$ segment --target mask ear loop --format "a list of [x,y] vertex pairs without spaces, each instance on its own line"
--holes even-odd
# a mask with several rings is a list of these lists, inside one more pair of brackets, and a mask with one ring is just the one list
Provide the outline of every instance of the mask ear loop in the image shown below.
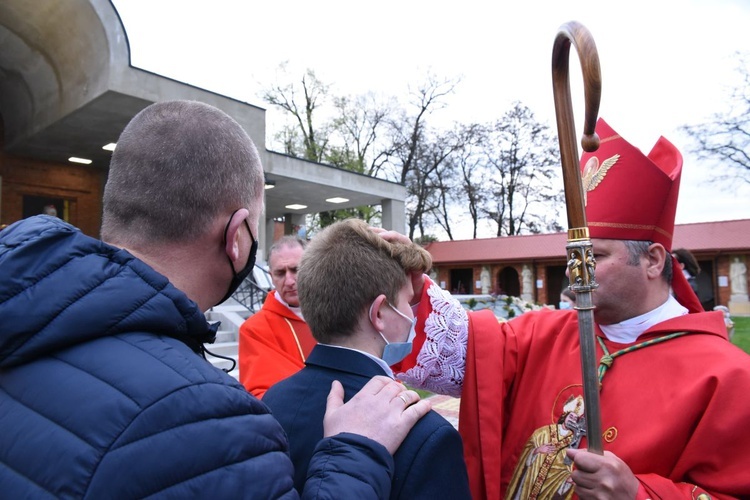
[[[230,361],[232,364],[230,368],[221,368],[221,370],[228,374],[235,369],[236,365],[236,361],[232,358],[227,356],[216,354],[210,351],[202,344],[202,350],[206,353],[214,357]],[[205,360],[205,353],[204,358]]]
[[198,346],[198,351],[205,360],[206,358],[206,353],[214,357],[230,361],[232,364],[229,369],[223,368],[221,370],[228,374],[236,368],[236,362],[233,358],[213,353],[205,347],[205,343],[215,343],[216,335],[221,324],[221,320],[213,323],[209,323],[210,331],[214,333],[210,338],[206,338],[201,341]]
[[414,322],[414,318],[409,318],[407,315],[400,311],[394,306],[389,302],[387,302],[390,308],[400,316],[406,320],[411,323]]

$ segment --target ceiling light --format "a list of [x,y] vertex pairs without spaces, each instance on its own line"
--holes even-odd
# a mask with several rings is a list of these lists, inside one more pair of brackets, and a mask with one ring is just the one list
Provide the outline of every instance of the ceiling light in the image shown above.
[[87,165],[92,163],[92,160],[83,158],[74,157],[70,157],[69,159],[68,157],[68,161],[76,163],[87,164]]
[[109,151],[114,151],[116,146],[116,143],[109,143],[102,147],[102,149]]
[[272,189],[274,188],[276,183],[274,180],[270,180],[266,179],[264,185],[264,189]]
[[347,202],[349,201],[349,199],[341,197],[334,197],[324,200],[327,202],[337,204]]
[[307,208],[307,206],[306,205],[296,204],[289,204],[291,205],[286,205],[285,208],[293,210],[299,210]]

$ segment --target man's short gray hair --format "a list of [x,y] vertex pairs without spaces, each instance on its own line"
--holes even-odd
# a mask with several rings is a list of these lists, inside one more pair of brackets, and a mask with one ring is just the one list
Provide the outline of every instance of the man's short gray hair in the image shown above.
[[270,264],[271,257],[275,252],[281,248],[286,247],[294,247],[298,246],[304,250],[307,245],[307,241],[295,235],[286,235],[283,236],[273,243],[268,252],[267,260]]
[[[628,251],[628,259],[627,264],[633,266],[639,265],[641,257],[647,257],[649,247],[654,243],[650,241],[630,240],[622,240]],[[662,272],[662,276],[667,283],[671,283],[673,270],[672,269],[672,258],[668,251],[668,256],[665,260],[665,264]]]
[[121,134],[111,160],[109,175],[104,191],[102,237],[107,242],[181,242],[200,236],[219,213],[250,207],[252,202],[263,196],[263,172],[255,145],[242,127],[231,117],[215,107],[195,101],[169,101],[150,105],[135,116]]

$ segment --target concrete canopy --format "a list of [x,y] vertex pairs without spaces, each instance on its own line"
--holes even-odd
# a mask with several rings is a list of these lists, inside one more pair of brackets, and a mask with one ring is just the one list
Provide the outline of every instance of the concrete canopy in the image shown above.
[[[268,179],[275,182],[275,187],[266,191],[266,219],[365,205],[383,205],[383,227],[403,231],[405,227],[404,202],[407,192],[402,185],[319,164],[288,157],[265,149],[265,110],[261,108],[130,66],[130,52],[125,30],[114,6],[107,0],[4,0],[0,5],[0,108],[5,130],[5,149],[8,154],[65,164],[73,156],[92,160],[91,168],[107,169],[111,153],[101,148],[106,144],[115,142],[124,127],[134,115],[153,102],[176,99],[199,100],[220,108],[236,119],[245,129],[258,147]],[[348,202],[337,204],[324,201],[333,197],[346,198]],[[290,204],[307,205],[302,211],[284,208]]]

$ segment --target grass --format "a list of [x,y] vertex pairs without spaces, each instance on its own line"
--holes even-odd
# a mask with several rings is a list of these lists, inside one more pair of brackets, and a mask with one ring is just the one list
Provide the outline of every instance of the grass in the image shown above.
[[731,342],[750,354],[750,317],[746,316],[735,316],[731,318],[734,323],[734,334]]
[[435,395],[435,393],[428,391],[416,388],[406,385],[407,388],[414,391],[419,395],[421,401]]
[[434,395],[434,393],[427,391],[415,388],[409,387],[409,389],[413,390],[418,393],[421,399],[425,399],[433,395]]

